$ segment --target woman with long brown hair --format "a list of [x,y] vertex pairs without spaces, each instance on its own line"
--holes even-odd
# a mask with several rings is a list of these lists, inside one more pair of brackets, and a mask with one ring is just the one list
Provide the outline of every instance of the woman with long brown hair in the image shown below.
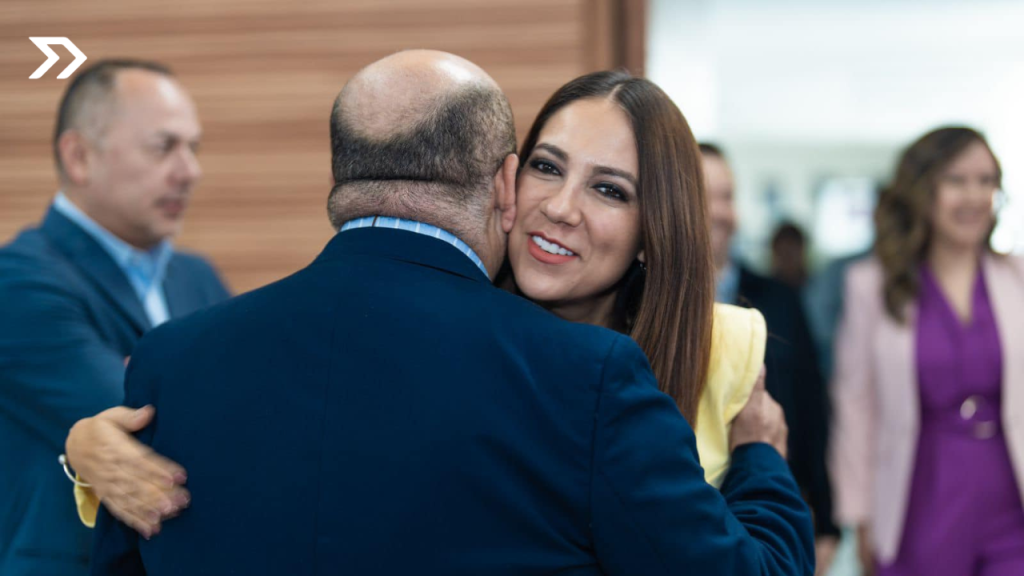
[[844,317],[835,346],[837,363],[833,386],[836,413],[832,452],[838,519],[859,529],[862,565],[887,576],[933,574],[994,576],[1024,573],[1024,509],[1020,503],[1024,480],[1024,352],[1024,260],[996,254],[990,247],[1002,170],[983,136],[970,128],[954,127],[935,130],[921,137],[903,153],[893,182],[883,193],[877,208],[874,257],[852,266],[847,275]]
[[[693,424],[707,373],[711,340],[714,280],[699,151],[685,119],[668,97],[654,83],[619,72],[600,72],[577,78],[557,91],[542,108],[519,153],[522,162],[517,187],[517,221],[509,240],[509,261],[521,293],[565,318],[601,325],[631,334],[646,353],[662,389],[676,400],[684,414]],[[576,253],[560,262],[540,261],[527,250],[539,232],[547,240]]]
[[683,115],[666,94],[652,82],[621,72],[598,72],[579,77],[560,88],[541,109],[521,148],[517,193],[517,219],[509,237],[509,287],[565,319],[604,326],[631,335],[646,354],[662,391],[673,398],[696,432],[701,463],[710,482],[717,485],[726,474],[728,458],[728,424],[745,403],[762,367],[766,328],[759,312],[714,303],[714,273],[699,148]]

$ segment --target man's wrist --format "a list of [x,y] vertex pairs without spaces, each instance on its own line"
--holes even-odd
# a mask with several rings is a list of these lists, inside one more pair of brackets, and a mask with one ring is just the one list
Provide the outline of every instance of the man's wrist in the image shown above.
[[758,460],[766,458],[773,460],[777,459],[785,461],[781,454],[774,445],[766,441],[751,441],[736,446],[732,452],[732,461],[747,460],[753,459]]
[[72,471],[65,453],[58,456],[58,461],[61,465],[67,478],[75,485],[84,488],[91,488],[91,484],[85,482],[81,480],[80,476]]
[[734,452],[742,447],[754,444],[765,444],[774,447],[774,444],[770,440],[763,438],[752,437],[739,440],[732,443],[730,448],[731,452]]
[[81,419],[72,426],[65,441],[65,452],[64,456],[67,466],[74,470],[78,478],[82,478],[78,465],[82,463],[84,458],[82,453],[81,446],[82,435],[86,433],[86,429],[94,418],[90,417]]

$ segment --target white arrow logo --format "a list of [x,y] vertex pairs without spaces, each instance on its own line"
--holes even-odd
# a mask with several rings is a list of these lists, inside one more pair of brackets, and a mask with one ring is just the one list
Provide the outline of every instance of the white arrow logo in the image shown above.
[[62,71],[57,77],[57,79],[67,79],[87,58],[67,37],[30,37],[29,39],[49,58],[28,78],[33,79],[37,79],[43,76],[60,58],[48,45],[63,45],[75,56],[75,60]]

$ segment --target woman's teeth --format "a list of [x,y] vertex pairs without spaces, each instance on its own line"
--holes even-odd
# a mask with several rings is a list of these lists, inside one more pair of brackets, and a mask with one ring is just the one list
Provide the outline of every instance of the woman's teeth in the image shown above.
[[531,236],[533,242],[543,250],[546,252],[557,255],[570,256],[576,255],[573,252],[552,242],[549,242],[538,236]]

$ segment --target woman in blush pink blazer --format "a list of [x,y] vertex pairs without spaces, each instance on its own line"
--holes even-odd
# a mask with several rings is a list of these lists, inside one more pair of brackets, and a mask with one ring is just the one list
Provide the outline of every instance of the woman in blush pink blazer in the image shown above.
[[1024,260],[996,254],[988,249],[1002,177],[999,165],[981,134],[966,128],[944,128],[926,134],[904,152],[892,185],[883,192],[876,213],[877,238],[873,257],[853,265],[847,274],[844,313],[836,342],[836,369],[832,386],[835,413],[830,456],[838,521],[859,528],[862,560],[867,574],[877,570],[880,576],[940,575],[959,576],[1007,576],[1024,574],[1024,346]]

